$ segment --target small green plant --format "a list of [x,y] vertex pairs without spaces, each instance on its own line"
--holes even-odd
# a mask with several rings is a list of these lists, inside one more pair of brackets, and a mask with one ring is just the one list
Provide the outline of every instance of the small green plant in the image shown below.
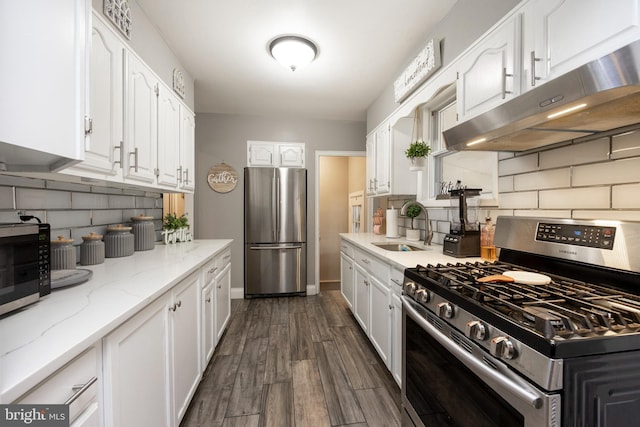
[[165,215],[163,222],[163,228],[170,230],[175,230],[188,227],[188,218],[184,214],[178,218],[176,214],[169,213]]
[[423,157],[427,157],[432,149],[425,141],[419,140],[418,141],[412,142],[405,152],[406,157],[410,159],[420,158]]
[[421,211],[421,207],[416,204],[409,205],[406,211],[406,216],[410,218],[411,220],[411,229],[414,229],[414,218],[415,218],[420,215]]

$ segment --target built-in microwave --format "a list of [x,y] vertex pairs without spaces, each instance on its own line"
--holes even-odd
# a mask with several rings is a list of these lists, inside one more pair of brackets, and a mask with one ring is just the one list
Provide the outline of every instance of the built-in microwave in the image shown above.
[[38,301],[41,297],[50,293],[50,224],[17,223],[19,224],[0,224],[0,316]]

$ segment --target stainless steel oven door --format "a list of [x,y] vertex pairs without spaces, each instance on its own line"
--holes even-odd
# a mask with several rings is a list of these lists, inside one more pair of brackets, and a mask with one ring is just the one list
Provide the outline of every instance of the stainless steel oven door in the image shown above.
[[464,427],[489,426],[560,427],[560,394],[548,394],[538,389],[511,370],[503,363],[489,355],[481,348],[410,298],[403,296],[403,362],[402,397],[404,409],[415,426],[457,426]]

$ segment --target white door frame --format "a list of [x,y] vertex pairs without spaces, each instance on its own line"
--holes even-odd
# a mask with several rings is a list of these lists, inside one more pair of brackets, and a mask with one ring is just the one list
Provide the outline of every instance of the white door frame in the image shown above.
[[314,253],[315,261],[315,290],[314,294],[320,293],[320,282],[319,277],[320,273],[319,256],[319,243],[320,237],[319,233],[320,223],[319,213],[320,185],[320,157],[324,156],[333,157],[366,157],[366,151],[315,151],[315,199],[314,203],[315,217],[315,255]]

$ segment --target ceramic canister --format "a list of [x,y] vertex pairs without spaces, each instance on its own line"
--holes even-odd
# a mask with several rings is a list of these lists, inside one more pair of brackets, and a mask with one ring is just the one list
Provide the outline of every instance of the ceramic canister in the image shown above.
[[72,239],[67,239],[63,236],[58,236],[58,239],[51,241],[51,270],[59,270],[76,269],[76,254],[75,247],[72,245],[73,241]]
[[126,227],[120,224],[107,228],[107,233],[104,237],[105,249],[105,256],[108,258],[123,257],[132,255],[134,252],[134,236],[131,232],[132,227]]
[[153,222],[153,217],[141,215],[139,216],[131,217],[134,237],[134,247],[135,251],[142,251],[154,249],[155,243],[155,228]]
[[103,236],[92,232],[88,235],[82,236],[83,242],[80,246],[80,265],[94,265],[103,263],[105,258],[105,245],[102,240]]

